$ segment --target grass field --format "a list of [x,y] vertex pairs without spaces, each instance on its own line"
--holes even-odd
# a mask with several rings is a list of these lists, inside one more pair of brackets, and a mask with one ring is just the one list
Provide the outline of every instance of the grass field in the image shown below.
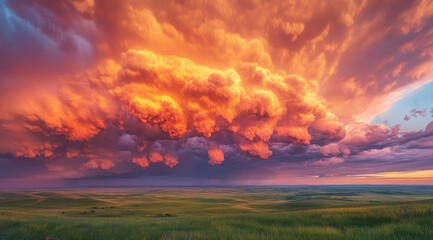
[[125,188],[77,189],[61,190],[57,189],[43,190],[39,189],[15,191],[5,190],[0,191],[0,239],[382,239],[433,239],[433,187],[423,186],[328,186],[316,187],[301,186],[295,187],[193,188]]

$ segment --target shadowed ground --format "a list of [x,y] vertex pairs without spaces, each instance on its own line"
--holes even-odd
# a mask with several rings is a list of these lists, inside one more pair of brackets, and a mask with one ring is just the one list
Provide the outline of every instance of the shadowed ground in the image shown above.
[[32,190],[12,191],[4,190],[0,192],[0,239],[236,239],[433,239],[433,199],[433,187],[421,186],[344,186],[331,186],[311,187],[296,187],[205,188],[136,188],[48,190]]

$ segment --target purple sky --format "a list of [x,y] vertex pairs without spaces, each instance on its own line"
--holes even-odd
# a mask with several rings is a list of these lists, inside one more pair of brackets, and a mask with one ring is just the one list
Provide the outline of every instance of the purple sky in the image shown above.
[[433,184],[433,178],[433,5],[432,1],[318,1],[229,1],[201,3],[194,1],[144,1],[132,0],[113,2],[94,0],[49,1],[45,0],[0,0],[0,187],[109,185],[226,185],[295,184]]

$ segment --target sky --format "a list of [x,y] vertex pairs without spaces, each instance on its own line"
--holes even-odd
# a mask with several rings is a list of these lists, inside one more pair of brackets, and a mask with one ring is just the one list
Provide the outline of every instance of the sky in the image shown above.
[[433,82],[430,82],[417,89],[410,93],[406,95],[400,100],[396,102],[393,106],[382,113],[377,115],[373,120],[372,123],[389,125],[393,126],[400,123],[401,128],[407,131],[416,131],[423,130],[429,123],[433,121],[433,113],[431,112],[431,108],[433,101]]
[[304,1],[298,0],[222,0],[214,1],[134,0],[116,1],[94,0],[0,0],[0,188],[25,187],[231,185],[410,184],[433,184],[433,2],[428,0],[405,1],[357,0]]

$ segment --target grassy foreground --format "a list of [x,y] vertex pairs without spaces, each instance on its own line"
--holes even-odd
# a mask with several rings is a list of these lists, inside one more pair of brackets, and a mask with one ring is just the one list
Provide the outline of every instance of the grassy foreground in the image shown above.
[[[110,190],[50,191],[0,192],[0,239],[231,239],[423,239],[433,239],[433,204],[431,189],[371,188],[319,188],[262,188],[240,189],[184,189]],[[408,202],[395,202],[400,199]]]

